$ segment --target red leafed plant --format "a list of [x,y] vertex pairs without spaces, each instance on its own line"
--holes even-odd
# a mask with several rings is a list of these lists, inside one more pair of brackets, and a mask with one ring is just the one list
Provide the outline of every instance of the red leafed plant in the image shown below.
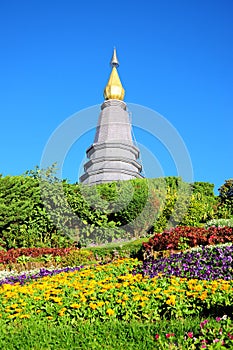
[[53,257],[58,256],[63,256],[67,255],[70,251],[76,249],[72,247],[73,248],[25,248],[11,249],[7,251],[0,251],[0,263],[3,264],[13,263],[17,262],[17,258],[24,255],[25,256],[31,257],[33,258],[40,257],[44,255],[52,255]]
[[180,249],[181,243],[185,238],[185,243],[188,247],[192,247],[201,245],[203,246],[216,244],[221,243],[233,242],[233,229],[229,227],[217,227],[213,226],[208,228],[209,229],[203,228],[184,226],[177,226],[161,233],[157,233],[147,242],[143,243],[143,247],[145,252],[147,256],[153,256],[153,252],[159,251],[170,250],[175,250]]

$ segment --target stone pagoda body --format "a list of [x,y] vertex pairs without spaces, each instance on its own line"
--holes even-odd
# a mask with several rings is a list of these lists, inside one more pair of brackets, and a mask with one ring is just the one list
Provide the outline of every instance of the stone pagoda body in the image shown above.
[[81,183],[90,185],[103,183],[122,180],[127,180],[135,178],[142,178],[141,172],[142,168],[138,161],[139,155],[139,150],[135,145],[133,141],[130,121],[126,103],[123,101],[125,92],[120,80],[117,69],[119,65],[115,48],[114,50],[111,62],[112,70],[107,84],[104,91],[104,96],[105,100],[102,105],[95,136],[94,143],[88,148],[86,152],[88,160],[84,165],[84,173],[80,178]]

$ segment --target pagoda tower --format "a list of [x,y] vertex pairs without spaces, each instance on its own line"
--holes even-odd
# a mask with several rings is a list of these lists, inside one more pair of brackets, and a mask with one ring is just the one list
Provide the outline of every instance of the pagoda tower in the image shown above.
[[101,112],[99,116],[94,142],[86,151],[88,160],[84,165],[84,173],[80,178],[81,183],[90,185],[103,183],[122,180],[127,180],[135,178],[142,178],[141,172],[142,168],[138,161],[139,155],[139,150],[134,144],[132,136],[132,127],[130,121],[126,103],[123,101],[125,92],[120,80],[117,69],[119,65],[116,53],[116,49],[114,49],[111,64],[112,70],[107,84],[104,90],[104,96],[105,100],[101,106]]

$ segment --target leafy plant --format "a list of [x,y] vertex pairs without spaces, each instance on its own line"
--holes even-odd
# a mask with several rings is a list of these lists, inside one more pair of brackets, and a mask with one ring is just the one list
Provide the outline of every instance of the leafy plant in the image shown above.
[[212,226],[208,228],[179,226],[170,230],[166,230],[162,233],[157,233],[147,242],[143,243],[143,246],[145,253],[144,255],[153,257],[156,251],[173,250],[178,250],[181,246],[181,239],[185,244],[185,249],[188,247],[203,246],[220,243],[233,242],[233,229],[229,227],[216,227]]
[[17,263],[22,263],[23,264],[29,261],[30,259],[30,257],[25,255],[22,255],[17,258]]
[[225,180],[225,182],[219,189],[219,198],[218,213],[218,217],[227,219],[231,217],[233,214],[233,179],[227,179],[229,180]]
[[225,227],[223,226],[232,227],[233,229],[233,218],[229,219],[215,219],[211,220],[206,223],[205,227],[209,227],[213,226],[220,227]]

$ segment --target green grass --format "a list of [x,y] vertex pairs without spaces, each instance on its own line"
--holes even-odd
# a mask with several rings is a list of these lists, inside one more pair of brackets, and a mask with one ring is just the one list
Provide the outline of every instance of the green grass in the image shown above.
[[[35,318],[28,320],[12,321],[7,324],[0,322],[0,348],[10,350],[66,350],[81,349],[85,350],[89,349],[110,350],[141,350],[166,349],[167,347],[160,344],[155,340],[155,334],[165,335],[167,333],[172,333],[179,334],[181,341],[184,337],[184,334],[190,330],[194,331],[198,329],[200,319],[191,319],[167,321],[163,320],[155,323],[130,322],[126,322],[114,320],[105,322],[96,321],[92,322],[81,322],[73,325],[64,319],[57,324],[50,321],[39,321]],[[179,342],[180,346],[179,349],[182,349],[182,343],[183,342]]]

